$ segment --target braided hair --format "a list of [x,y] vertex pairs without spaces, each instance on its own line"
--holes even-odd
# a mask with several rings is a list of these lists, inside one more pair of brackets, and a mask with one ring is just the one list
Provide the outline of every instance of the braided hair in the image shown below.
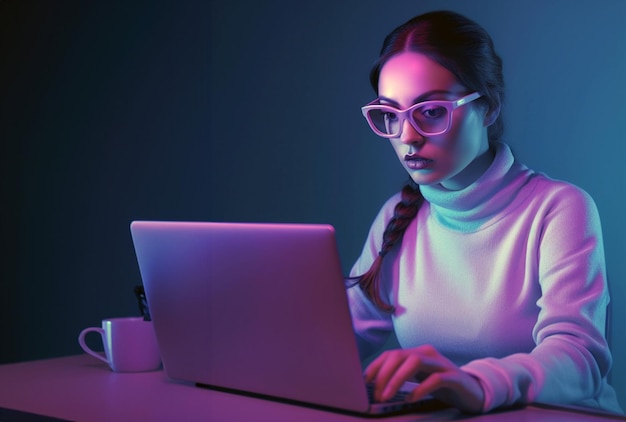
[[[488,113],[493,119],[488,128],[488,137],[490,144],[500,140],[503,130],[502,114],[500,110],[504,95],[504,83],[502,61],[496,52],[491,37],[482,27],[473,21],[457,13],[448,11],[435,11],[416,16],[395,29],[385,38],[379,57],[370,72],[370,82],[377,95],[380,72],[385,63],[394,55],[407,51],[422,53],[452,73],[462,85],[471,91],[481,92],[482,96],[476,101],[485,105]],[[402,200],[395,206],[393,218],[389,222],[384,232],[381,250],[368,271],[358,278],[357,283],[367,296],[379,309],[389,312],[394,312],[393,306],[382,301],[380,289],[380,276],[383,258],[402,238],[405,230],[416,215],[424,199],[417,185],[411,180],[402,190]]]
[[415,217],[424,199],[417,184],[411,178],[403,188],[401,192],[401,200],[395,206],[393,216],[388,223],[383,234],[383,240],[381,248],[377,256],[368,271],[360,277],[358,283],[365,294],[379,309],[388,312],[393,312],[395,307],[383,301],[380,294],[380,276],[383,258],[391,251],[394,246],[400,242],[407,227]]

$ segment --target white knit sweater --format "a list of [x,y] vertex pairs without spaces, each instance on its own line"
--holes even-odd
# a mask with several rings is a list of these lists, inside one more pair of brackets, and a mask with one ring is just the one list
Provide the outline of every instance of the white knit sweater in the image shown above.
[[[597,209],[592,199],[579,188],[532,171],[515,160],[507,145],[499,143],[493,163],[483,176],[462,191],[449,191],[439,185],[420,187],[426,200],[400,243],[385,257],[382,272],[382,298],[396,307],[392,315],[377,311],[358,287],[348,289],[354,324],[362,358],[378,351],[393,330],[404,349],[428,343],[480,380],[485,392],[484,412],[499,407],[531,402],[578,405],[621,412],[614,391],[605,379],[613,361],[605,338],[606,307],[609,301],[601,227]],[[384,228],[401,196],[397,193],[385,204],[371,227],[363,252],[351,271],[352,276],[364,274],[380,250]]]

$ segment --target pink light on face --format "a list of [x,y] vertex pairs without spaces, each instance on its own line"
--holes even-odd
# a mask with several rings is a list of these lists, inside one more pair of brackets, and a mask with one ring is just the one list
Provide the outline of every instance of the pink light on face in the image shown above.
[[[405,121],[400,137],[389,139],[401,163],[416,183],[427,185],[441,183],[450,190],[458,190],[473,182],[485,169],[489,162],[477,159],[488,151],[489,147],[485,122],[485,110],[471,103],[454,110],[451,129],[444,134],[424,137]],[[452,73],[424,55],[412,52],[403,52],[388,60],[381,69],[379,80],[379,97],[383,100],[404,109],[422,101],[433,100],[456,100],[468,94],[467,89],[458,82]],[[416,161],[405,158],[418,155],[421,160]]]

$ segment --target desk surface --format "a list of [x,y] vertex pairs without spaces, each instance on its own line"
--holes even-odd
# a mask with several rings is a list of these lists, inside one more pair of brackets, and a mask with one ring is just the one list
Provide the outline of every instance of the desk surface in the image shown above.
[[613,418],[561,409],[531,406],[521,409],[466,418],[453,409],[426,414],[412,414],[380,419],[362,418],[305,407],[198,388],[191,384],[172,381],[167,378],[163,371],[143,373],[123,374],[114,373],[104,364],[88,355],[80,355],[44,360],[0,365],[0,407],[63,419],[85,421],[139,420],[162,421],[317,421],[356,421],[360,420],[419,421],[446,421],[463,419],[478,422],[508,421],[513,422],[531,421],[535,422],[548,421],[608,421]]

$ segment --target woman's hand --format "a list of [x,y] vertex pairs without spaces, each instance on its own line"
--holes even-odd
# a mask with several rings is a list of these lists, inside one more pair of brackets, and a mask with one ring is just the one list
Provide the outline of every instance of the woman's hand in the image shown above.
[[365,371],[365,381],[374,384],[374,398],[378,401],[387,401],[395,395],[404,382],[417,379],[420,383],[407,397],[407,401],[416,401],[429,394],[465,412],[478,413],[482,410],[484,392],[478,380],[462,370],[449,360],[443,356],[433,346],[422,346],[412,349],[400,349],[385,351],[368,366]]

